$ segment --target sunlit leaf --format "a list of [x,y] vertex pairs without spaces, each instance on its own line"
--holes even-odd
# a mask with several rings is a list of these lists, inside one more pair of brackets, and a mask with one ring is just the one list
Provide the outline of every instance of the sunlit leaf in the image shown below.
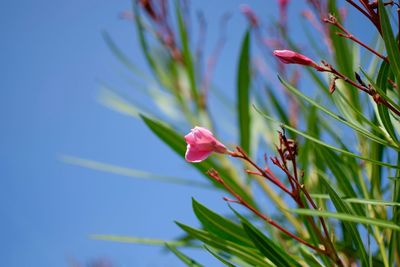
[[63,162],[75,165],[94,170],[115,174],[129,177],[160,181],[170,183],[191,186],[199,187],[203,188],[212,189],[211,185],[204,183],[182,178],[159,175],[135,169],[131,168],[124,167],[112,164],[96,161],[89,159],[82,158],[71,156],[66,155],[62,155],[60,158]]

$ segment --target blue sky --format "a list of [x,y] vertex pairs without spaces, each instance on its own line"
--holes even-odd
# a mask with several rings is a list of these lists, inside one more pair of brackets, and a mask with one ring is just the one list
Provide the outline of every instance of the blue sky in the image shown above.
[[[142,122],[109,110],[95,101],[102,81],[127,91],[132,90],[120,75],[124,70],[113,56],[102,39],[101,31],[106,30],[129,56],[140,66],[145,69],[132,24],[117,18],[121,11],[130,10],[130,1],[76,1],[24,0],[0,2],[0,31],[2,38],[0,45],[0,119],[1,123],[0,154],[0,204],[2,248],[0,252],[1,266],[67,266],[69,259],[84,263],[99,257],[109,258],[117,266],[180,266],[175,258],[167,255],[159,248],[140,245],[122,244],[91,240],[87,237],[94,233],[100,233],[171,239],[181,233],[172,221],[176,220],[193,225],[197,224],[191,209],[191,196],[218,210],[223,210],[224,204],[219,193],[187,187],[134,179],[85,169],[63,163],[59,159],[59,155],[67,154],[149,171],[196,179],[197,174],[147,130]],[[239,6],[243,1],[193,1],[195,6],[203,10],[208,20],[212,45],[216,39],[218,18],[227,10],[234,14],[228,29],[228,41],[215,75],[217,84],[227,90],[234,90],[235,62],[241,35],[247,25],[239,12]],[[275,1],[253,1],[249,4],[266,17],[274,13]]]

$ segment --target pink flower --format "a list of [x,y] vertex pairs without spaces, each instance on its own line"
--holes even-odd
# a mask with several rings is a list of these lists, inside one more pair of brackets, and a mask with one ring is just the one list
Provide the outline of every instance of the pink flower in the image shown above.
[[225,153],[228,151],[226,147],[216,139],[213,135],[208,129],[201,127],[196,126],[196,127],[192,129],[190,133],[185,136],[185,139],[187,143],[187,150],[185,155],[185,159],[189,162],[200,162],[204,160],[213,152],[221,153]]
[[273,53],[280,61],[286,64],[298,64],[312,67],[319,71],[323,71],[325,69],[319,66],[319,65],[309,58],[303,55],[293,51],[289,50],[275,50]]

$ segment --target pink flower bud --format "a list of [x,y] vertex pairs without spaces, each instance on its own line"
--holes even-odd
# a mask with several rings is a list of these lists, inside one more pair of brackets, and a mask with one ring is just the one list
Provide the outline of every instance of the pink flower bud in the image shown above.
[[290,50],[275,50],[273,53],[280,61],[286,64],[298,64],[312,67],[319,71],[323,71],[324,69],[314,62],[314,61],[307,57],[303,55]]
[[196,127],[192,129],[190,133],[185,136],[185,139],[187,144],[187,150],[185,155],[185,159],[189,162],[200,162],[204,160],[213,152],[222,153],[222,154],[228,151],[226,147],[216,139],[213,135],[208,129],[201,127],[196,126]]

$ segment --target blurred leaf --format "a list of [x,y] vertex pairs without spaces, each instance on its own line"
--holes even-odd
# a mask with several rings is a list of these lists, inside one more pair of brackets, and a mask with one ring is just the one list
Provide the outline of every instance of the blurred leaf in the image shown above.
[[279,101],[277,97],[274,92],[274,90],[269,87],[266,87],[267,96],[275,110],[280,120],[287,124],[290,124],[290,122],[287,114],[284,108],[283,108],[284,106]]
[[163,246],[166,244],[177,247],[180,246],[188,247],[192,247],[194,246],[189,243],[184,241],[176,241],[170,240],[172,241],[157,239],[144,238],[125,236],[110,235],[98,234],[94,234],[89,237],[92,239],[100,240],[117,242],[124,243],[128,243],[141,244],[150,245]]
[[[352,185],[351,182],[350,174],[346,165],[336,153],[327,149],[323,147],[319,149],[316,149],[317,153],[319,159],[323,161],[330,170],[336,179],[338,188],[348,197],[357,197],[357,194]],[[324,175],[321,172],[320,175]]]
[[[347,39],[337,35],[337,28],[331,25],[330,24],[328,28],[333,52],[333,58],[335,59],[338,70],[343,74],[348,77],[352,77],[354,72],[353,73],[354,63],[354,55],[352,50],[352,46],[355,45]],[[360,110],[359,91],[347,84],[343,84],[344,90],[349,100],[354,106],[358,110]],[[337,7],[336,0],[328,0],[328,10],[330,14],[334,14],[338,20],[342,23],[342,19],[340,15],[341,14]],[[356,118],[358,116],[353,116]]]
[[117,59],[129,69],[133,73],[143,78],[150,79],[141,71],[140,71],[128,57],[115,43],[109,34],[105,31],[102,31],[102,36],[107,45]]
[[98,96],[97,97],[98,101],[103,105],[112,110],[135,118],[139,118],[139,114],[146,114],[148,117],[151,113],[144,108],[135,103],[127,101],[127,98],[122,96],[113,90],[105,87],[102,87]]
[[400,226],[393,223],[389,221],[385,220],[378,219],[365,217],[361,216],[351,215],[343,213],[339,213],[323,211],[304,209],[290,209],[288,210],[301,215],[312,216],[317,216],[337,219],[342,221],[346,221],[368,225],[374,225],[380,227],[397,231],[400,231]]
[[300,252],[308,266],[313,267],[324,267],[324,266],[313,253],[308,250],[304,245],[300,246]]
[[208,184],[187,179],[181,178],[158,175],[136,169],[123,167],[107,163],[71,156],[66,155],[62,155],[60,158],[63,162],[99,171],[111,173],[124,176],[153,180],[184,185],[199,187],[203,188],[212,189],[213,187]]
[[200,267],[204,266],[198,263],[194,260],[190,258],[183,253],[179,251],[176,247],[171,245],[167,243],[166,242],[166,247],[178,257],[186,266],[191,267]]
[[[373,205],[392,206],[400,206],[400,202],[386,201],[382,200],[370,199],[363,199],[355,198],[341,197],[342,200],[348,203],[352,203],[369,205]],[[314,198],[321,199],[330,199],[329,195],[325,194],[312,194],[310,195]]]
[[157,66],[151,54],[151,50],[149,46],[145,35],[145,31],[142,19],[139,10],[139,3],[136,1],[132,0],[133,13],[135,18],[136,24],[135,22],[136,27],[137,35],[138,33],[139,41],[141,46],[141,50],[145,56],[146,60],[156,77],[158,77],[158,73]]
[[199,105],[199,101],[200,101],[198,92],[196,86],[196,82],[195,71],[192,56],[190,49],[188,36],[186,26],[184,20],[182,16],[181,9],[179,2],[180,1],[176,1],[175,7],[176,9],[176,14],[178,21],[179,32],[182,46],[183,60],[184,58],[185,67],[187,74],[189,78],[191,91],[193,99],[194,99],[196,104]]
[[[399,255],[400,247],[400,233],[398,232],[392,231],[389,236],[388,255],[389,259],[389,263],[395,265],[394,262],[399,263],[400,263]],[[400,183],[398,179],[398,177],[400,174],[400,170],[396,170],[396,179],[394,180],[393,187],[392,200],[400,203]],[[391,221],[395,224],[400,225],[400,208],[394,206],[392,210],[392,219]],[[400,164],[400,153],[398,153],[397,158],[397,163]]]
[[237,73],[237,92],[238,114],[239,125],[240,135],[240,145],[242,149],[248,153],[250,153],[250,135],[251,137],[250,128],[250,95],[249,91],[251,82],[250,79],[251,72],[250,57],[250,31],[248,30],[245,35],[242,43],[239,61]]

